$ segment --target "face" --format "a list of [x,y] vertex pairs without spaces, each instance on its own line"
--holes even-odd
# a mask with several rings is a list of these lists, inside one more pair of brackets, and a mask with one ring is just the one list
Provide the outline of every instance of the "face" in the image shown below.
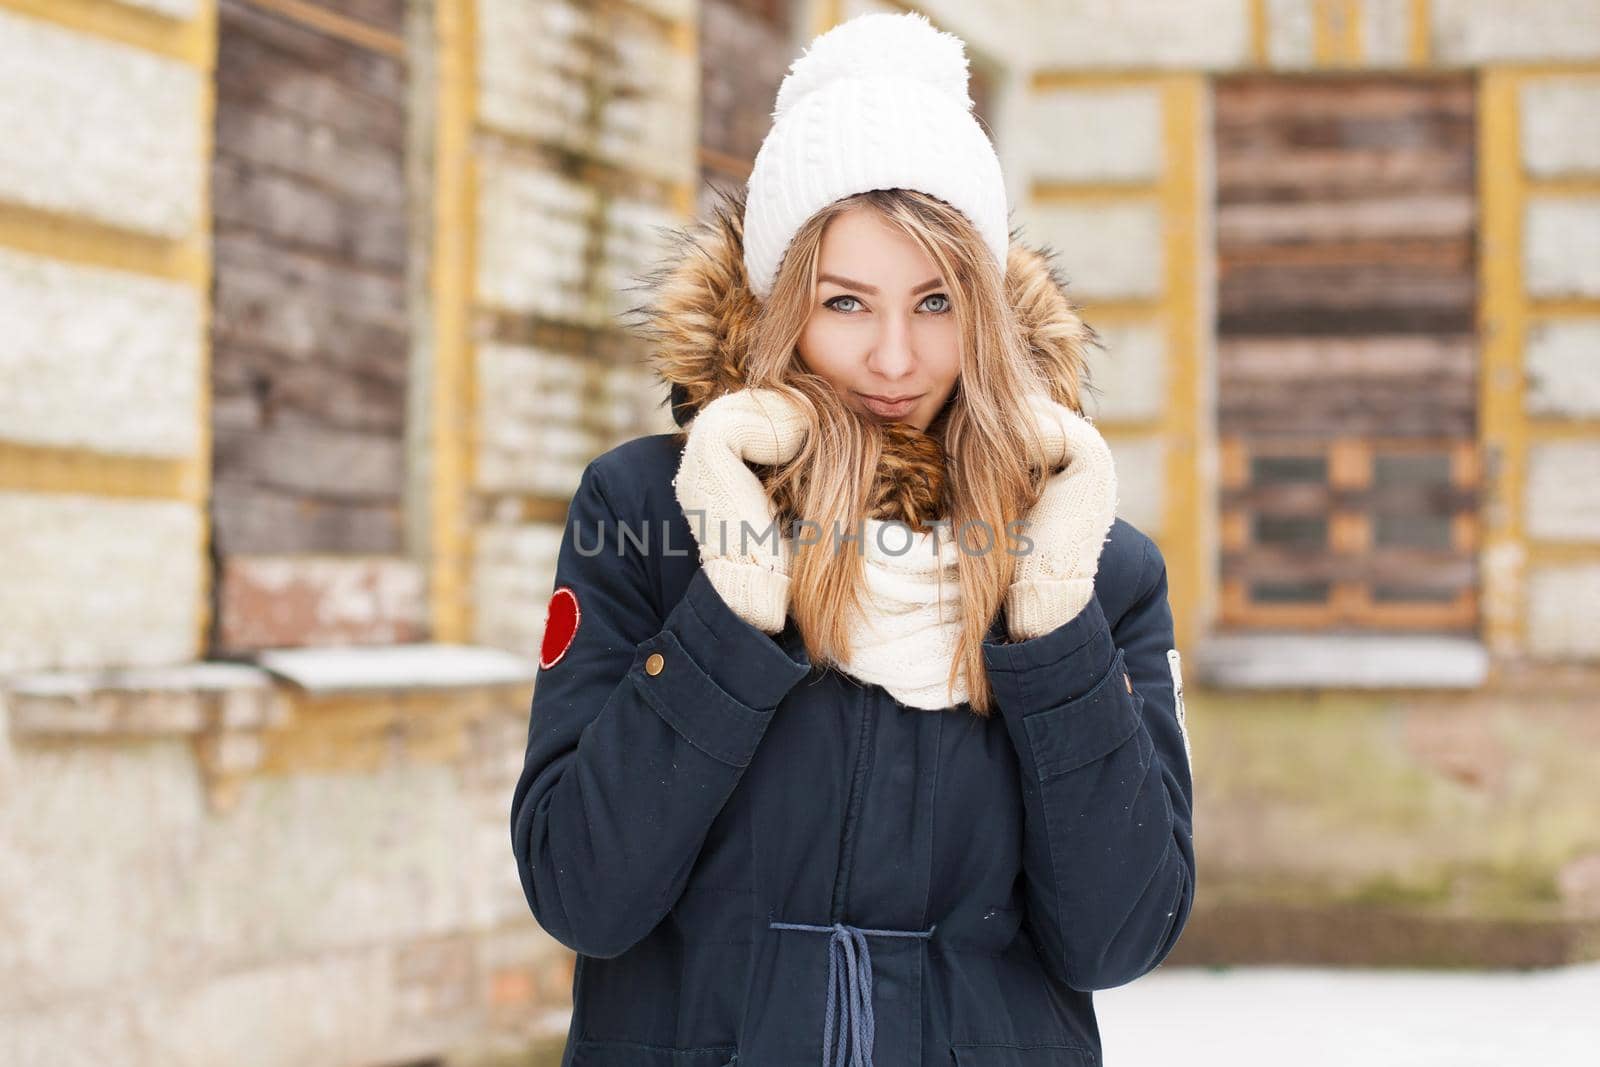
[[797,345],[805,367],[827,380],[849,407],[867,418],[906,423],[925,431],[953,391],[960,369],[960,333],[950,292],[931,258],[909,237],[866,208],[857,207],[833,219],[824,231],[820,248],[817,289],[812,311]]

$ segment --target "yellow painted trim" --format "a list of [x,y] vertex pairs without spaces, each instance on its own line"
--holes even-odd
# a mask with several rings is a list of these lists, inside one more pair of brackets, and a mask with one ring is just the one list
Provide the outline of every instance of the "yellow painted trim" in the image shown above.
[[1360,0],[1313,0],[1313,62],[1318,67],[1334,67],[1358,65],[1363,61],[1362,14]]
[[1360,66],[1366,63],[1365,18],[1364,0],[1345,0],[1345,8],[1347,12],[1344,61],[1353,66]]
[[1408,60],[1413,67],[1429,67],[1432,61],[1432,24],[1430,0],[1411,0],[1409,8]]
[[1028,194],[1035,203],[1126,202],[1158,198],[1163,190],[1159,181],[1100,181],[1083,183],[1036,179],[1031,183]]
[[[694,157],[692,182],[671,183],[666,200],[671,210],[683,219],[691,219],[696,212],[699,186],[701,182],[700,139],[696,123],[695,144],[690,147]],[[700,39],[699,24],[697,20],[686,20],[676,24],[671,32],[671,38],[675,47],[683,53],[694,70],[698,70],[700,63]]]
[[1065,89],[1137,87],[1142,88],[1158,87],[1185,75],[1175,75],[1172,71],[1155,68],[1120,68],[1113,70],[1073,69],[1048,68],[1036,70],[1030,76],[1027,88],[1032,92],[1044,92]]
[[[125,271],[203,286],[209,279],[209,220],[203,220],[201,231],[184,240],[172,240],[114,227],[89,220],[0,202],[0,246],[79,265]],[[202,106],[209,113],[210,89],[206,90]],[[209,165],[201,184],[209,185]],[[209,129],[204,137],[209,145]]]
[[812,16],[813,27],[812,32],[813,37],[825,32],[843,21],[843,0],[815,0],[813,5]]
[[[213,303],[212,296],[215,268],[213,251],[214,207],[211,161],[215,154],[216,78],[207,76],[199,100],[200,135],[197,146],[202,162],[197,208],[199,252],[196,279],[201,295],[198,329],[200,333],[198,369],[196,453],[185,466],[185,484],[199,515],[195,561],[201,576],[192,648],[196,659],[206,657],[214,618],[215,584],[219,577],[214,571],[210,549],[214,535],[210,504],[213,494]],[[205,44],[199,63],[207,72],[215,71],[218,39],[218,0],[202,0],[194,22]]]
[[435,12],[438,92],[436,126],[432,297],[434,330],[428,455],[431,462],[430,492],[429,599],[433,640],[464,643],[470,636],[468,503],[471,483],[468,427],[473,425],[467,392],[472,356],[469,328],[475,297],[476,177],[472,146],[475,112],[475,0],[439,0]]
[[86,449],[39,446],[0,440],[0,491],[51,493],[69,493],[118,498],[157,499],[201,503],[196,464],[189,459],[115,455]]
[[1331,24],[1333,9],[1339,0],[1311,0],[1312,32],[1312,65],[1318,67],[1326,67],[1333,64],[1336,47],[1335,31]]
[[1547,61],[1535,59],[1506,61],[1497,63],[1491,68],[1485,66],[1484,71],[1492,69],[1500,73],[1516,75],[1525,80],[1579,76],[1594,76],[1600,73],[1600,66],[1593,62],[1571,61]]
[[1526,303],[1526,318],[1531,322],[1535,320],[1554,320],[1600,316],[1600,298],[1569,298],[1555,299],[1533,298]]
[[1481,75],[1478,111],[1478,180],[1481,210],[1478,333],[1482,340],[1479,385],[1480,443],[1490,463],[1484,485],[1482,576],[1483,636],[1496,658],[1518,656],[1525,646],[1524,594],[1527,564],[1524,507],[1528,429],[1524,415],[1525,374],[1522,362],[1526,320],[1522,263],[1522,216],[1526,193],[1520,161],[1518,75],[1492,67]]
[[249,6],[275,13],[329,35],[364,48],[403,58],[406,54],[406,45],[402,36],[303,0],[244,0]]
[[1534,178],[1530,177],[1525,179],[1525,192],[1530,197],[1574,198],[1587,198],[1600,197],[1600,175],[1573,175],[1556,178]]
[[1253,64],[1259,68],[1265,68],[1269,66],[1270,19],[1268,9],[1268,0],[1250,0],[1249,12],[1250,30],[1250,50]]
[[1600,444],[1600,417],[1564,417],[1553,415],[1525,415],[1526,421],[1525,433],[1529,444],[1565,443],[1578,442]]
[[1104,415],[1095,418],[1094,424],[1109,441],[1113,439],[1130,443],[1138,443],[1162,436],[1170,424],[1164,415],[1159,414],[1151,416],[1123,416]]
[[1079,305],[1080,315],[1092,325],[1099,323],[1153,323],[1162,321],[1165,305],[1162,299],[1128,299],[1101,302],[1090,301]]
[[1209,138],[1206,102],[1208,83],[1203,76],[1195,74],[1168,78],[1161,84],[1165,170],[1162,192],[1165,238],[1165,322],[1167,329],[1167,394],[1164,423],[1165,450],[1162,540],[1179,646],[1192,646],[1204,621],[1205,576],[1212,563],[1204,510],[1212,498],[1201,489],[1205,480],[1200,417],[1209,400],[1202,387],[1206,348],[1202,336],[1201,257],[1210,254],[1207,221],[1211,213],[1203,182],[1204,140]]
[[197,17],[185,21],[175,20],[150,11],[131,7],[108,0],[0,0],[0,9],[52,23],[64,28],[128,45],[208,70],[214,65],[214,8],[210,0],[202,6]]
[[1600,561],[1600,543],[1560,541],[1535,541],[1528,544],[1527,555],[1530,568],[1592,564]]

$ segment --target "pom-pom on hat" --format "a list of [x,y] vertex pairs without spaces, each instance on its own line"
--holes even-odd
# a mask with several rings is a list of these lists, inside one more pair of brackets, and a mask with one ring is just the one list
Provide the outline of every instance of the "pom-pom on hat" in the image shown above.
[[999,161],[991,142],[973,114],[968,89],[968,61],[961,38],[936,29],[922,13],[861,14],[818,36],[790,68],[777,93],[772,126],[758,152],[748,184],[744,221],[744,260],[752,292],[763,301],[770,294],[784,254],[794,234],[816,211],[846,196],[875,189],[906,188],[931,194],[963,212],[979,231],[1004,275],[1009,244],[1008,206]]

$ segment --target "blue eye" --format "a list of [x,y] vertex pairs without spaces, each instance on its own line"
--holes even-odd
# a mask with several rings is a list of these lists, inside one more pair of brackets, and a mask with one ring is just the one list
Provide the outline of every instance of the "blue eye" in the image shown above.
[[[855,309],[840,307],[840,302],[847,301],[854,305],[859,305],[860,301],[857,297],[850,295],[841,295],[824,302],[824,306],[830,309],[843,314],[853,314]],[[936,293],[924,298],[923,304],[924,308],[929,301],[942,301],[942,305],[926,309],[935,314],[946,314],[952,310],[950,299],[946,294]]]

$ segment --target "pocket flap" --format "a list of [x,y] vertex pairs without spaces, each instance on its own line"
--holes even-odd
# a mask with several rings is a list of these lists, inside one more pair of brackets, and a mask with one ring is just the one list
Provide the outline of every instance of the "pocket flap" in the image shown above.
[[1092,1051],[1081,1046],[1058,1044],[1044,1044],[1024,1045],[985,1043],[951,1044],[954,1063],[959,1067],[1100,1067]]
[[571,1067],[733,1067],[738,1061],[736,1046],[712,1046],[688,1049],[681,1049],[641,1043],[580,1039],[574,1046]]
[[949,1046],[957,1067],[1100,1067],[1092,1052],[1081,1045],[979,1045],[975,1043]]

